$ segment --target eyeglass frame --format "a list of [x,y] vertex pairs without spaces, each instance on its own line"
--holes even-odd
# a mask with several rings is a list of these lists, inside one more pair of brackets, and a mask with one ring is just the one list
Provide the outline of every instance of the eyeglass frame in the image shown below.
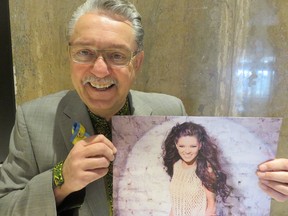
[[[107,65],[111,67],[126,67],[130,64],[132,60],[140,51],[137,50],[137,51],[132,52],[131,50],[123,48],[119,48],[103,49],[98,49],[91,46],[85,45],[77,45],[69,43],[68,45],[68,49],[69,55],[73,62],[74,62],[78,64],[89,64],[93,65],[97,61],[99,57],[103,57],[102,58]],[[126,64],[120,65],[114,64],[109,61],[109,59],[103,55],[103,52],[108,51],[115,51],[120,50],[124,50],[130,52],[130,57],[129,62],[128,60]],[[96,53],[100,53],[100,55],[95,55],[93,61],[85,62],[77,61],[73,55],[71,47],[81,47],[86,48],[95,52]],[[81,50],[83,49],[78,49]],[[76,51],[75,53],[77,53]],[[108,59],[108,62],[107,60]]]

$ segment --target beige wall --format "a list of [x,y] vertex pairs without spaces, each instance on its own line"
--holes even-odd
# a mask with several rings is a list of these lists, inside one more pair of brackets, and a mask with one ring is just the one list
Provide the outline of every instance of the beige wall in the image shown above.
[[[206,0],[183,0],[179,1],[169,0],[164,1],[152,0],[133,0],[143,17],[143,21],[146,32],[145,45],[145,64],[135,84],[136,89],[147,91],[165,92],[180,97],[183,101],[190,115],[219,116],[256,116],[285,117],[282,129],[278,157],[288,157],[288,102],[287,98],[288,92],[288,63],[287,59],[288,47],[288,29],[287,0],[226,0],[222,1]],[[71,0],[52,0],[48,1],[30,0],[10,0],[13,51],[17,93],[16,98],[18,104],[43,95],[63,89],[71,88],[67,53],[66,26],[72,12],[81,1]],[[288,210],[288,204],[272,203],[272,215],[284,215]]]
[[14,69],[16,77],[16,102],[19,104],[37,97],[63,89],[72,88],[70,80],[68,57],[66,34],[66,24],[70,18],[71,14],[78,4],[85,1],[55,0],[44,1],[34,0],[25,0],[21,1],[9,0],[10,7],[12,42],[14,65]]

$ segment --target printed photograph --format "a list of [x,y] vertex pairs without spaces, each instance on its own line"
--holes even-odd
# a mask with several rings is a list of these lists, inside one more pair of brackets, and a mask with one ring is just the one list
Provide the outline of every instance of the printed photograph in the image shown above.
[[147,117],[141,116],[115,116],[112,120],[112,140],[118,151],[113,166],[113,197],[114,215],[121,216],[130,215],[145,216],[150,215],[165,216],[238,215],[248,215],[261,216],[270,215],[270,206],[271,198],[264,193],[258,186],[258,179],[255,173],[259,164],[275,158],[282,118],[244,117],[197,117],[151,116]]

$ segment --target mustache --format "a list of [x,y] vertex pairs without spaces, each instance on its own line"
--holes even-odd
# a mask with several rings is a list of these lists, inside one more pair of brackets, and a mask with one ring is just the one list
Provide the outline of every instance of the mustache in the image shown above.
[[94,76],[87,76],[82,80],[82,84],[84,85],[88,83],[106,84],[116,84],[116,85],[118,84],[117,80],[114,79],[110,77],[99,78]]

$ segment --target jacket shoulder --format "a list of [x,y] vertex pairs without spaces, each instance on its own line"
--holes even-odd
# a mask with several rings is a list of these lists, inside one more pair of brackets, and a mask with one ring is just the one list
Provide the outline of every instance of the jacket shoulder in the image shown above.
[[150,107],[153,115],[187,115],[183,104],[181,100],[178,98],[174,96],[161,93],[149,92],[144,92],[133,90],[131,90],[132,102],[132,103],[136,110],[136,108],[140,108],[139,105]]
[[58,104],[61,100],[69,91],[68,90],[65,90],[55,93],[40,97],[30,101],[26,102],[21,105],[22,108],[27,108],[32,109],[30,108],[36,107],[40,108],[41,107],[45,108],[46,107],[50,107]]
[[133,90],[130,91],[133,97],[136,98],[136,97],[142,100],[146,100],[155,102],[159,102],[168,100],[169,102],[173,102],[173,101],[177,102],[181,101],[180,99],[174,96],[162,93],[149,92],[145,92]]

